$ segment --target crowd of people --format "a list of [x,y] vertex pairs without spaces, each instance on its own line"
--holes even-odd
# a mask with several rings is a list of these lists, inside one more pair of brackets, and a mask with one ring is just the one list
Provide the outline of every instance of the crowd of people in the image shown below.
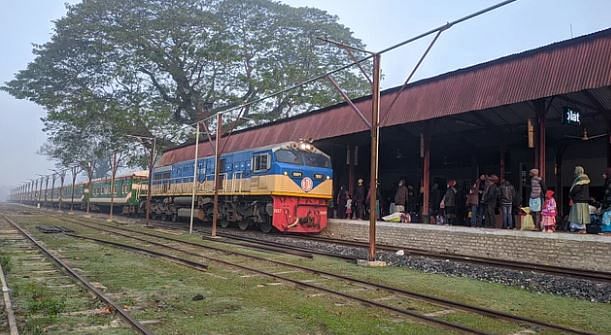
[[[599,202],[589,196],[590,180],[583,167],[577,166],[574,171],[575,176],[569,190],[569,204],[570,210],[568,216],[560,219],[555,190],[547,187],[538,169],[530,169],[526,187],[525,200],[508,179],[502,179],[495,175],[482,175],[469,185],[467,193],[458,191],[456,180],[448,179],[445,193],[440,192],[439,184],[433,184],[430,194],[430,216],[428,220],[432,223],[453,225],[463,222],[472,227],[501,227],[505,229],[515,229],[519,226],[524,230],[534,230],[546,232],[554,232],[559,229],[580,233],[611,233],[611,167],[603,173],[604,183],[604,193]],[[383,211],[381,201],[385,200],[380,193],[379,186],[376,201],[376,217],[387,221],[408,222],[421,222],[418,211],[410,200],[414,197],[413,187],[406,184],[405,180],[400,180],[396,186],[387,211]],[[335,200],[336,210],[336,217],[350,219],[368,219],[370,193],[363,179],[359,179],[352,195],[343,185],[339,190]]]

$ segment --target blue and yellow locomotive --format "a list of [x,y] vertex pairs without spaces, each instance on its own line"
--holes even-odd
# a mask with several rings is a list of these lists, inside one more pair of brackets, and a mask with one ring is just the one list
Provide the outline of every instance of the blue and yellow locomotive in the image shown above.
[[[275,229],[281,232],[318,233],[327,226],[327,205],[332,196],[332,171],[330,157],[307,142],[288,142],[280,144],[234,152],[221,155],[218,185],[219,189],[219,221],[222,228],[235,224],[244,230],[251,226],[257,226],[261,231],[268,232]],[[190,217],[193,184],[194,160],[192,159],[155,167],[152,178],[153,216],[175,220],[180,217]],[[212,217],[214,186],[215,160],[212,156],[197,159],[197,169],[195,217],[204,222],[210,221]]]

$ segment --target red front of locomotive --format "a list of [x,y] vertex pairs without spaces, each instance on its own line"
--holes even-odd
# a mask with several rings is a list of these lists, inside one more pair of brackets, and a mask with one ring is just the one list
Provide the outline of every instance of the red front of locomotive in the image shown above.
[[279,196],[273,196],[273,225],[279,232],[304,233],[318,233],[327,227],[327,214],[328,208],[326,199],[301,197]]

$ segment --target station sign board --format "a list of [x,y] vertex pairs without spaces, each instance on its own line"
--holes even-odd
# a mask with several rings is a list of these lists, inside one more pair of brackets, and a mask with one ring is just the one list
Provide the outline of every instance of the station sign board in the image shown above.
[[562,119],[562,124],[569,125],[575,125],[579,126],[581,123],[581,113],[578,109],[571,107],[566,106],[563,108]]

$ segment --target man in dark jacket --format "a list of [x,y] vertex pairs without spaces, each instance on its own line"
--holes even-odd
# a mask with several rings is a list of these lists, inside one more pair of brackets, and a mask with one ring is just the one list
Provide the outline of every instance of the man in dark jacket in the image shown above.
[[407,203],[408,199],[408,189],[405,184],[405,180],[400,180],[398,186],[398,188],[395,194],[394,200],[395,204],[395,212],[405,212],[406,210]]
[[363,179],[358,179],[357,184],[355,191],[354,201],[356,202],[357,218],[360,219],[364,220],[365,218],[365,202],[366,192],[364,187],[364,183]]
[[456,181],[452,179],[448,181],[447,188],[446,192],[443,198],[444,207],[446,220],[448,225],[452,225],[456,224],[456,208],[457,204],[456,200],[457,196]]
[[531,169],[529,172],[531,179],[530,195],[529,202],[529,207],[537,230],[541,230],[541,212],[543,204],[543,198],[546,188],[543,179],[539,175],[539,169]]
[[342,185],[339,190],[337,196],[336,200],[337,206],[337,218],[344,219],[346,216],[346,208],[348,196],[348,194],[344,186]]
[[515,194],[516,193],[514,188],[509,181],[505,179],[501,184],[499,188],[499,194],[501,210],[501,214],[503,223],[503,228],[508,229],[513,229],[514,225],[512,213],[512,206],[514,202]]
[[487,181],[488,177],[483,173],[479,178],[479,179],[476,183],[477,187],[478,197],[479,204],[477,209],[476,226],[481,227],[483,226],[483,222],[485,218],[486,206],[484,203],[484,193],[487,186]]
[[491,175],[488,179],[486,188],[483,195],[483,203],[485,206],[485,227],[495,227],[496,223],[496,212],[498,197],[499,197],[497,188],[498,178],[496,175]]

